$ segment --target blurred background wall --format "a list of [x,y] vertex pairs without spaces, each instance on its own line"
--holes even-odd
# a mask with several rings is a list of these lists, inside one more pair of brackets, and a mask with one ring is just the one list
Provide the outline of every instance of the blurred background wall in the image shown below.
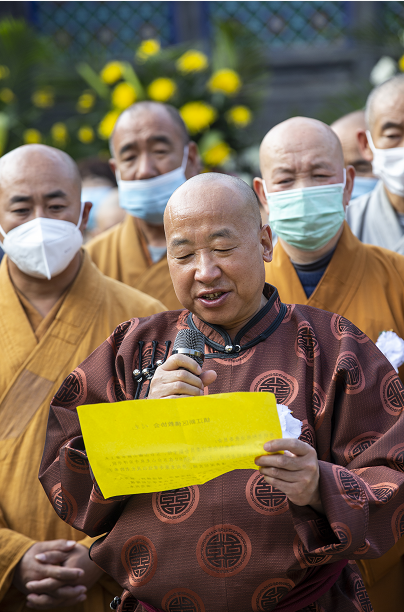
[[[249,76],[248,61],[255,78],[255,96],[252,83],[241,104],[252,100],[253,120],[241,140],[234,137],[229,147],[236,151],[255,145],[269,128],[290,116],[301,114],[331,122],[345,113],[362,107],[372,86],[370,75],[373,68],[381,58],[388,58],[387,75],[401,69],[400,58],[403,54],[404,32],[404,2],[279,1],[265,2],[254,1],[168,2],[161,1],[123,2],[46,2],[0,2],[0,19],[24,19],[33,35],[48,41],[55,56],[60,53],[58,72],[76,70],[79,64],[85,62],[97,73],[110,61],[131,62],[142,41],[157,40],[162,49],[197,49],[211,59],[213,47],[216,43],[216,59],[220,54],[230,57],[229,40],[239,57],[239,61],[216,62],[216,68],[231,68],[241,75],[243,83],[247,83]],[[13,137],[13,119],[2,119],[8,122],[8,134],[3,150],[17,145],[18,138]],[[228,41],[217,43],[218,33],[225,23],[235,26]],[[10,46],[0,47],[0,63],[11,71]],[[42,132],[50,129],[43,117],[30,117],[32,128]],[[100,95],[87,73],[86,91]],[[73,156],[83,156],[83,150],[73,148],[73,137],[69,135],[70,148]],[[48,111],[56,122],[68,125],[50,106]],[[174,95],[168,101],[180,107],[186,98],[176,99]],[[46,61],[43,70],[48,66],[49,81],[57,79]],[[46,79],[37,77],[39,87],[47,87]],[[9,112],[10,102],[4,102],[3,114]],[[61,95],[58,106],[69,104]],[[89,128],[96,118],[88,114]],[[24,132],[30,127],[25,119]],[[238,69],[243,62],[244,75]],[[167,69],[161,65],[161,77]],[[138,75],[136,64],[132,69]],[[56,92],[58,85],[52,84]]]

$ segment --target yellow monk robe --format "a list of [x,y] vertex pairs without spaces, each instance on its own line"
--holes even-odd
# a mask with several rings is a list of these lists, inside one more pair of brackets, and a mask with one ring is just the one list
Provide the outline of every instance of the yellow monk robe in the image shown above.
[[[24,602],[26,598],[11,585],[14,568],[24,554],[35,542],[62,538],[79,541],[89,548],[93,540],[69,526],[56,515],[38,480],[38,472],[43,450],[50,402],[53,396],[67,375],[107,338],[120,323],[134,316],[147,316],[164,310],[163,305],[152,298],[105,276],[92,264],[89,255],[83,252],[83,262],[77,278],[44,320],[24,296],[16,292],[9,276],[6,255],[0,266],[0,513],[0,611],[5,612],[29,611]],[[72,607],[62,609],[68,612],[106,612],[113,597],[121,593],[120,587],[108,576],[104,576],[88,593],[87,601]]]
[[[382,331],[391,329],[404,339],[404,256],[383,248],[361,243],[352,233],[346,222],[342,234],[332,258],[322,278],[312,295],[307,298],[297,274],[289,258],[279,242],[275,245],[273,262],[266,264],[266,281],[276,286],[283,302],[304,304],[339,314],[348,319],[364,332],[375,342]],[[374,608],[375,612],[401,612],[404,608],[404,537],[387,553],[378,559],[357,562]],[[403,381],[404,365],[400,369],[400,376]]]
[[144,237],[137,226],[135,218],[128,214],[123,222],[104,232],[89,242],[86,247],[93,261],[106,276],[113,278],[148,294],[162,302],[170,311],[183,308],[175,294],[170,275],[166,255],[157,263],[152,262]]

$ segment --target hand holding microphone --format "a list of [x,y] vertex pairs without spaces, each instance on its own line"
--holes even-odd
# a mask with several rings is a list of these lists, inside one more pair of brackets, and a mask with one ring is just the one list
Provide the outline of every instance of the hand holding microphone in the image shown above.
[[164,364],[157,368],[156,372],[150,386],[149,399],[156,399],[178,397],[186,397],[203,395],[204,387],[209,385],[215,381],[217,376],[216,371],[210,370],[202,373],[202,368],[204,356],[204,347],[205,343],[203,334],[195,330],[184,329],[179,331],[175,340],[173,348],[173,353]]

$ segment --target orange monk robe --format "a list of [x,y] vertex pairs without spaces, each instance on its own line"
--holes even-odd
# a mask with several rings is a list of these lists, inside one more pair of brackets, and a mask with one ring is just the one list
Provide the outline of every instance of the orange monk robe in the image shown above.
[[[55,514],[38,480],[38,472],[43,450],[50,402],[66,376],[102,342],[122,322],[134,316],[146,316],[164,310],[163,305],[152,298],[114,280],[104,277],[92,263],[88,255],[83,252],[83,262],[76,279],[48,315],[44,319],[28,301],[15,290],[8,273],[7,257],[3,258],[0,269],[0,516],[0,612],[21,612],[30,610],[25,605],[25,597],[12,586],[13,570],[24,554],[35,542],[62,538],[78,541],[89,548],[93,540],[69,526]],[[112,579],[105,575],[88,593],[87,601],[70,608],[62,608],[68,612],[107,612],[110,602],[121,590]],[[111,381],[111,399],[114,395],[114,381]]]
[[[323,276],[312,295],[307,298],[298,276],[288,256],[278,241],[274,249],[273,262],[266,264],[266,281],[276,286],[283,301],[287,303],[298,303],[311,306],[339,314],[348,319],[364,332],[375,342],[382,331],[391,329],[404,339],[404,256],[383,248],[361,243],[352,233],[349,227],[345,222],[343,232],[330,262]],[[374,608],[375,612],[401,612],[404,608],[404,537],[393,548],[380,558],[358,562],[367,589]],[[404,379],[404,365],[400,370],[400,378]]]
[[128,214],[123,222],[104,232],[89,242],[86,247],[93,261],[104,274],[148,294],[162,302],[170,310],[175,310],[183,307],[180,303],[174,291],[168,267],[166,254],[158,263],[152,263],[144,237],[137,226],[135,218]]

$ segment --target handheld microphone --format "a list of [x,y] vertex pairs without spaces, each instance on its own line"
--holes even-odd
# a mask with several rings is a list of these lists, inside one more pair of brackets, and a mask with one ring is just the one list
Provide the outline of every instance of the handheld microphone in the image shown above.
[[178,333],[174,342],[172,354],[184,354],[193,359],[202,367],[204,360],[205,337],[199,330],[181,329]]

